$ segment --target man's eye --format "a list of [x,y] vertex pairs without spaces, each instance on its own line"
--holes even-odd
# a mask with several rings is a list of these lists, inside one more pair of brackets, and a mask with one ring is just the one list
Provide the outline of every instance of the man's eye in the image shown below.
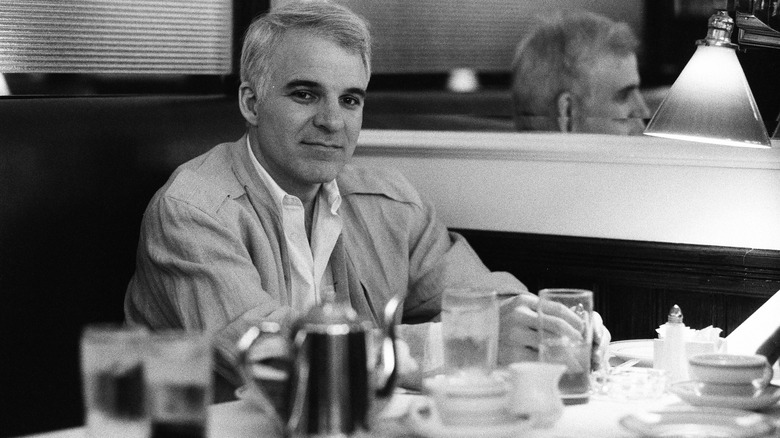
[[300,101],[311,101],[315,99],[315,96],[311,93],[307,91],[301,90],[296,90],[291,93],[291,96],[296,99]]
[[362,100],[358,98],[350,96],[346,96],[341,100],[348,106],[358,106],[362,105]]

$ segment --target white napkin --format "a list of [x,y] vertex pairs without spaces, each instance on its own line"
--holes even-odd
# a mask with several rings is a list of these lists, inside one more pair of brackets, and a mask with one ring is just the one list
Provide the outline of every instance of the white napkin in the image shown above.
[[[722,347],[724,339],[720,337],[723,329],[711,326],[701,329],[692,329],[686,325],[683,330],[683,338],[686,342],[705,343],[711,343],[715,345],[718,352]],[[667,323],[664,323],[655,330],[658,334],[658,339],[664,339]]]
[[780,315],[780,292],[776,292],[773,296],[727,336],[728,346],[728,352],[732,354],[755,354],[758,348],[774,331],[778,325],[778,315]]
[[[780,310],[780,291],[778,291],[741,324],[726,337],[727,345],[727,350],[729,354],[755,354],[758,348],[774,331],[777,327]],[[775,383],[780,384],[780,360],[774,364]]]
[[[687,358],[700,354],[721,352],[725,351],[726,340],[720,337],[722,329],[711,326],[701,329],[695,329],[685,326],[683,332],[683,338],[685,342],[685,359],[681,364],[681,375],[676,379],[686,379],[689,377],[688,372],[688,365]],[[658,338],[653,341],[653,367],[657,369],[666,369],[667,367],[663,344],[664,342],[665,333],[667,322],[657,328]]]

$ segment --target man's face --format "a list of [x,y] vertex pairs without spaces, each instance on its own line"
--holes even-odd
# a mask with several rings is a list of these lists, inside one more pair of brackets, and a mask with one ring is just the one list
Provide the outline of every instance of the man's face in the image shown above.
[[248,84],[242,84],[240,94],[242,101],[249,107],[254,107],[255,117],[245,117],[252,126],[250,132],[254,152],[258,160],[280,186],[291,194],[309,193],[321,183],[333,180],[353,155],[361,128],[364,100],[369,78],[361,57],[345,50],[333,42],[302,31],[292,31],[285,35],[271,61],[272,65],[265,95],[256,95]]
[[583,112],[579,132],[604,133],[626,135],[637,135],[643,133],[645,126],[644,119],[650,117],[649,110],[639,90],[640,79],[635,55],[629,55],[624,57],[606,56],[597,61],[591,77],[591,94],[583,101]]

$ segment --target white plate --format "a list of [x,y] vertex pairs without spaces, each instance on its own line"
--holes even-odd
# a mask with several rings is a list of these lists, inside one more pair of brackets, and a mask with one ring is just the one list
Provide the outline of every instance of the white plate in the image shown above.
[[688,381],[671,384],[669,390],[686,402],[695,406],[703,406],[752,410],[759,410],[768,408],[776,404],[780,398],[780,387],[775,385],[770,385],[760,392],[752,396],[728,395],[730,396],[697,394],[694,387],[696,382]]
[[660,411],[634,413],[621,418],[620,423],[624,428],[643,436],[656,438],[667,437],[721,437],[742,438],[765,437],[776,428],[769,418],[761,414],[732,409],[718,408],[672,408]]
[[617,341],[610,343],[609,348],[610,353],[616,357],[625,361],[633,359],[639,360],[639,366],[652,367],[653,365],[653,339],[641,339],[639,340],[633,340]]
[[522,436],[524,432],[530,430],[533,425],[526,417],[515,417],[509,422],[497,424],[488,424],[460,425],[456,426],[443,424],[431,400],[425,397],[411,403],[408,417],[408,423],[416,434],[426,438],[506,438]]

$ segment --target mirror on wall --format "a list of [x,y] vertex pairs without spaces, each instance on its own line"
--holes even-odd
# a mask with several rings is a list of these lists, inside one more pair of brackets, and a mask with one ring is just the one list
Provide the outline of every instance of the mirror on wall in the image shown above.
[[[626,24],[639,41],[634,70],[639,76],[641,98],[647,107],[641,114],[632,116],[647,121],[664,98],[669,88],[695,51],[695,42],[705,37],[708,17],[718,8],[725,8],[728,2],[720,0],[602,0],[595,1],[561,0],[488,0],[477,2],[466,0],[397,0],[380,8],[377,1],[338,0],[370,18],[375,38],[374,74],[367,106],[365,128],[481,130],[515,131],[518,127],[513,122],[512,76],[511,67],[517,44],[536,23],[561,11],[586,10]],[[771,133],[780,112],[780,84],[775,77],[780,65],[780,50],[751,48],[737,54]],[[553,122],[549,129],[558,131],[558,123]]]
[[[638,40],[635,70],[639,77],[639,95],[647,110],[628,116],[643,122],[649,118],[695,50],[695,41],[705,36],[708,18],[715,9],[726,7],[727,0],[335,0],[348,6],[369,20],[374,40],[373,74],[366,103],[364,127],[378,129],[516,131],[521,129],[513,118],[512,79],[511,67],[517,44],[539,20],[546,19],[561,11],[586,10],[625,24]],[[254,0],[240,1],[212,0],[217,13],[232,4],[233,16],[232,32],[233,45],[225,44],[225,56],[232,57],[232,71],[207,74],[124,74],[120,72],[74,73],[6,72],[0,84],[0,94],[21,95],[146,94],[222,93],[233,97],[236,84],[236,56],[241,35],[251,17],[288,0]],[[780,50],[749,48],[738,55],[768,130],[773,131],[780,113],[780,84],[775,77],[780,68]],[[566,130],[576,109],[566,106],[564,98],[563,109],[556,107],[557,116],[545,130]],[[626,76],[613,68],[601,73],[603,81],[609,73],[619,78]]]
[[[638,38],[645,32],[644,0],[551,0],[488,0],[477,2],[466,0],[395,0],[392,7],[377,7],[377,1],[339,0],[367,18],[371,22],[374,40],[374,71],[367,100],[365,127],[372,128],[515,131],[511,90],[512,77],[511,68],[517,44],[539,21],[547,19],[562,11],[586,10],[624,23]],[[529,85],[535,93],[547,89],[547,83]],[[650,92],[654,99],[660,95],[654,88]],[[535,78],[528,81],[543,81],[550,78]],[[633,73],[638,74],[636,65]]]

